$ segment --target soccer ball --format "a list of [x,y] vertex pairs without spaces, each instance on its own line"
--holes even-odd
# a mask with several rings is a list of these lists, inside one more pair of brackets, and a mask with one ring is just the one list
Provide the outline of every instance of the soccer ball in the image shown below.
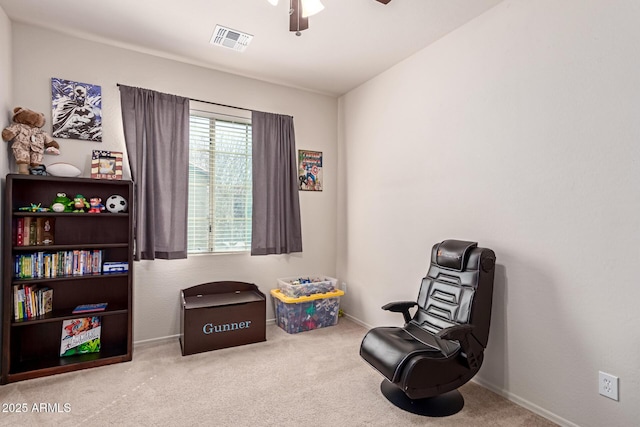
[[127,211],[128,204],[126,200],[123,196],[117,195],[111,195],[106,202],[106,208],[109,212],[114,213],[122,213]]

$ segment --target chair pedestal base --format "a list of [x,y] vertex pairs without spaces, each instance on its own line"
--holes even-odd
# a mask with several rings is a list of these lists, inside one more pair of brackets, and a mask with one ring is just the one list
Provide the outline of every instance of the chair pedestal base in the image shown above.
[[394,405],[406,411],[419,415],[434,417],[443,417],[452,415],[460,411],[464,405],[464,400],[459,391],[455,390],[433,397],[421,399],[410,399],[403,391],[387,380],[385,379],[381,384],[380,388],[383,395]]

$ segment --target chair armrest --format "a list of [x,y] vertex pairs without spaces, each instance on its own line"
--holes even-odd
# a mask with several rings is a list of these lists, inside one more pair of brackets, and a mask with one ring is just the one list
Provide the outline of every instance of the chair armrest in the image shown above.
[[463,341],[473,330],[475,326],[468,324],[464,324],[460,325],[457,325],[443,329],[436,334],[439,338],[449,340]]
[[482,362],[483,354],[483,348],[479,343],[472,333],[475,325],[463,324],[446,328],[437,333],[436,336],[442,339],[459,341],[462,351],[465,355],[470,368],[477,370]]
[[411,320],[411,316],[409,312],[409,309],[418,304],[414,301],[399,301],[397,302],[392,302],[382,306],[383,311],[384,310],[395,312],[401,312],[404,317],[405,323],[407,323]]

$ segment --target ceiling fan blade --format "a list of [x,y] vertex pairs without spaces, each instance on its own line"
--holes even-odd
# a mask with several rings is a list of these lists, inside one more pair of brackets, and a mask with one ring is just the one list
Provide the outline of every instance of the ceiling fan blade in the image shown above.
[[377,0],[377,1],[386,5],[387,4],[392,0]]
[[290,32],[297,32],[308,29],[309,25],[308,18],[302,17],[302,8],[299,0],[291,0],[290,19]]

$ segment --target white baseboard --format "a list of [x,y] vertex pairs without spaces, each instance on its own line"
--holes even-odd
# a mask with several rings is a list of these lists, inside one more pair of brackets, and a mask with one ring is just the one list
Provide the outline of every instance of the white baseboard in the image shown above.
[[580,426],[565,419],[535,404],[512,393],[487,382],[475,376],[471,381],[501,396],[514,403],[563,427],[580,427]]
[[374,327],[370,325],[351,315],[347,313],[344,313],[344,317],[345,317],[357,324],[364,327],[368,329],[372,329]]
[[149,339],[136,341],[133,342],[134,348],[138,346],[149,344],[165,342],[179,339],[180,335],[181,334],[177,334],[175,335],[167,336]]
[[[136,346],[150,344],[154,343],[165,342],[179,339],[180,334],[176,334],[174,335],[166,336],[155,338],[148,339],[144,340],[137,340],[133,342],[134,349]],[[275,324],[275,318],[266,320],[266,325],[271,325]]]

